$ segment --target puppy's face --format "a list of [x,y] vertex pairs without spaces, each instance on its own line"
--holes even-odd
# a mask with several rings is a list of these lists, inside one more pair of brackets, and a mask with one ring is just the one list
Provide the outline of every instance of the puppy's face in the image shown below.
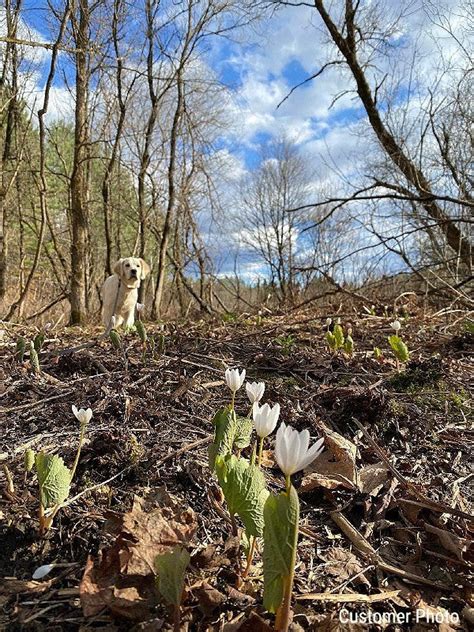
[[114,272],[128,288],[139,288],[141,280],[145,279],[150,271],[150,267],[142,258],[129,257],[120,259],[114,266]]

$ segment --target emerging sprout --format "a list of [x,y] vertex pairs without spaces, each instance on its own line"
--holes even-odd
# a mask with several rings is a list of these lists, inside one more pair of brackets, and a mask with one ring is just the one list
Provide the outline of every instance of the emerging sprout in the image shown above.
[[33,342],[30,341],[30,359],[35,373],[38,374],[41,372],[38,354]]
[[35,461],[35,451],[30,448],[25,451],[24,456],[24,463],[25,471],[29,473],[32,469],[34,465]]
[[135,324],[137,332],[142,343],[145,344],[147,341],[147,333],[144,326],[142,321],[138,320]]
[[24,355],[26,350],[26,342],[25,338],[20,336],[17,340],[16,345],[16,356],[19,362],[22,363],[24,359]]
[[109,333],[109,337],[115,349],[120,350],[122,347],[122,343],[121,338],[117,331],[115,329],[111,329]]
[[344,344],[344,349],[345,353],[352,357],[354,349],[354,342],[352,336],[352,329],[348,327],[347,333]]

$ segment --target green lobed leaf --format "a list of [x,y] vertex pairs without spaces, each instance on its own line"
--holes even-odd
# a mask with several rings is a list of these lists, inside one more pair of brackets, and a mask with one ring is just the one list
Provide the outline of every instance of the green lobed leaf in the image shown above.
[[144,326],[142,321],[138,320],[135,324],[136,326],[136,330],[141,341],[143,343],[147,342],[147,333]]
[[400,362],[404,363],[409,360],[409,351],[407,346],[398,335],[391,335],[388,339],[390,345],[396,357]]
[[326,340],[328,345],[330,349],[334,351],[337,349],[337,345],[335,336],[329,331],[327,331],[326,334]]
[[212,422],[215,430],[214,442],[210,445],[208,451],[210,468],[214,471],[215,467],[216,457],[224,455],[231,454],[237,430],[237,422],[235,413],[230,406],[218,411],[214,417]]
[[337,323],[334,327],[333,332],[336,344],[336,348],[340,348],[343,347],[345,338],[344,337],[343,329],[341,325]]
[[264,527],[264,519],[263,512],[266,501],[269,495],[263,473],[258,466],[250,464],[246,459],[238,458],[233,455],[218,456],[216,460],[216,473],[227,503],[228,509],[231,515],[237,514],[243,522],[248,536],[262,536]]
[[44,343],[45,337],[44,333],[39,333],[35,336],[34,341],[34,346],[35,350],[39,353],[40,352],[42,348]]
[[253,429],[253,422],[251,418],[237,416],[236,421],[236,425],[235,436],[233,444],[237,449],[243,449],[250,446]]
[[40,502],[45,509],[62,503],[68,497],[70,488],[71,478],[71,472],[64,463],[62,458],[56,455],[45,454],[43,451],[35,455],[35,463],[40,491]]
[[264,549],[263,554],[264,586],[263,605],[267,611],[275,613],[280,606],[283,598],[285,584],[289,579],[295,563],[298,534],[299,512],[299,499],[296,491],[292,485],[289,494],[285,492],[278,495],[270,495],[265,503],[264,512]]
[[25,451],[24,456],[24,466],[26,471],[29,472],[31,471],[35,463],[35,451],[30,448],[29,448]]
[[159,591],[166,601],[176,606],[180,605],[183,593],[186,569],[190,560],[190,556],[187,550],[177,545],[172,551],[156,556],[155,563],[157,574],[156,582]]

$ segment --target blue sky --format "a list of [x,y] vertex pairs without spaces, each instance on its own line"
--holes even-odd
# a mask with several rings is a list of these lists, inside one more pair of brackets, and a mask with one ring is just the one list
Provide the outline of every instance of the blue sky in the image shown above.
[[[284,135],[297,145],[312,167],[314,174],[314,190],[334,191],[339,185],[337,179],[357,181],[367,162],[376,151],[376,144],[366,123],[364,111],[354,93],[352,79],[337,68],[331,68],[319,78],[300,87],[278,107],[292,88],[317,71],[333,54],[311,7],[284,8],[231,39],[217,38],[208,44],[201,61],[227,89],[226,105],[232,126],[216,140],[216,147],[226,159],[226,182],[231,186],[257,167],[261,159],[261,149],[274,138]],[[410,116],[414,117],[439,58],[451,55],[450,42],[444,30],[423,12],[421,0],[410,4],[411,9],[393,35],[389,55],[379,59],[375,73],[387,74],[387,85],[398,84],[392,105],[395,111],[406,106]],[[222,256],[222,246],[215,258],[221,260],[221,272],[232,269],[234,253],[239,250],[243,274],[254,279],[259,273],[258,265],[251,254],[240,244],[238,235],[229,232],[224,219],[224,224],[214,223],[209,237],[220,244],[229,239],[227,262]],[[64,76],[72,86],[74,78],[67,56],[62,54],[51,100],[51,118],[71,116],[72,98],[64,83]],[[48,10],[46,1],[24,0],[23,11],[24,25],[32,30],[30,38],[50,41]],[[40,49],[34,49],[32,90],[40,96],[47,70],[48,54]],[[458,1],[445,0],[437,6],[445,5],[454,25],[461,28],[456,22]],[[360,213],[356,211],[355,221],[349,224],[351,232],[358,225],[358,241],[368,239],[361,226]],[[408,70],[415,45],[419,54],[416,74],[412,76]],[[396,13],[400,6],[398,0],[390,0],[386,5],[388,15]],[[393,230],[393,225],[385,220],[387,230]],[[228,191],[224,189],[222,196],[224,200]],[[387,265],[394,266],[393,258]]]

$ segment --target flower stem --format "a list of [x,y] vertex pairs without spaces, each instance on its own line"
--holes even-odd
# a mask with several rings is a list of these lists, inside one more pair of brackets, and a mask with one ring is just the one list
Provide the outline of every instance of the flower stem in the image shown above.
[[232,391],[231,405],[231,409],[234,410],[235,400],[235,396],[236,392],[234,391]]
[[259,440],[258,462],[258,466],[261,466],[263,451],[263,447],[264,439],[262,436]]
[[251,567],[252,566],[253,558],[255,552],[256,542],[256,538],[255,536],[251,536],[251,542],[249,552],[246,561],[246,567],[242,575],[241,579],[243,580],[247,577]]
[[87,427],[87,423],[81,423],[79,443],[74,463],[71,472],[70,480],[72,481],[73,478],[76,471],[80,456],[81,451],[85,436],[86,429]]
[[[284,593],[281,605],[277,612],[275,623],[275,632],[287,632],[290,624],[291,606],[291,601],[295,571],[298,537],[298,522],[297,520],[292,547],[292,552],[290,566],[290,573],[285,579]],[[289,475],[286,479],[287,485],[287,493],[289,494],[291,490],[291,481]]]

